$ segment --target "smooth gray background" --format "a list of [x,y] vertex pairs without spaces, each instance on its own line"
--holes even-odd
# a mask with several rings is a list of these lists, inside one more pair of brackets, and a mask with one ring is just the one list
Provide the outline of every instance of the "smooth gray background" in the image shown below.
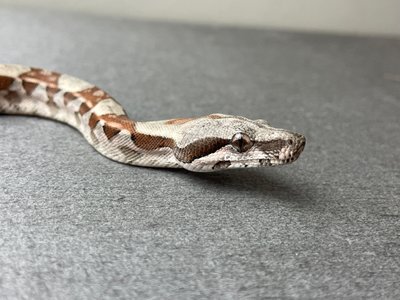
[[38,11],[0,10],[0,58],[3,63],[17,63],[47,68],[75,75],[103,87],[120,101],[133,118],[144,120],[191,116],[219,112],[269,120],[271,124],[305,133],[308,139],[305,151],[296,163],[280,168],[244,170],[207,174],[197,174],[184,171],[140,168],[115,163],[96,153],[75,130],[63,124],[37,118],[8,116],[0,116],[0,299],[106,299],[111,298],[172,299],[369,298],[400,298],[400,203],[400,133],[400,40],[309,34],[141,22]]
[[0,5],[4,4],[27,7],[31,6],[45,8],[52,8],[65,11],[86,12],[90,14],[99,14],[109,16],[125,16],[129,18],[136,17],[155,20],[170,20],[204,24],[228,24],[236,26],[257,26],[262,28],[269,27],[302,30],[355,33],[389,35],[400,37],[400,0],[286,0],[282,1],[272,0],[153,0],[31,0],[0,0]]

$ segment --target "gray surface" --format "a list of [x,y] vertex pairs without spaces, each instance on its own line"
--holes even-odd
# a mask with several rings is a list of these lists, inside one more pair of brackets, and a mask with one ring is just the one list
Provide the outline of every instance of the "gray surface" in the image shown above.
[[399,254],[400,176],[399,152],[400,138],[400,82],[387,79],[400,72],[400,40],[285,33],[245,29],[232,29],[115,20],[41,12],[20,12],[3,9],[0,13],[0,61],[45,67],[78,76],[105,88],[120,101],[131,115],[144,120],[200,115],[217,112],[267,119],[274,125],[296,130],[307,135],[308,145],[299,161],[288,167],[205,174],[131,167],[113,162],[99,155],[70,127],[50,121],[25,117],[0,116],[0,227],[0,299],[70,299],[129,298],[182,299],[335,298],[399,298],[400,258]]

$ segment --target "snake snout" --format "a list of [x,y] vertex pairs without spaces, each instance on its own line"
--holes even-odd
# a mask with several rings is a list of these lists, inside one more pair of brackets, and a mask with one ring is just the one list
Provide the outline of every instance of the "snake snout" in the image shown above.
[[285,139],[285,143],[284,145],[276,155],[276,156],[281,162],[286,163],[290,163],[296,160],[304,149],[306,141],[305,137],[303,135],[296,133],[290,133],[290,135]]
[[304,149],[306,144],[306,137],[300,134],[296,133],[293,135],[295,136],[296,142],[293,146],[293,150],[292,161],[293,161],[297,159]]
[[296,151],[303,151],[303,148],[304,150],[306,144],[306,140],[305,136],[301,135],[302,134],[297,134],[298,144],[298,150]]

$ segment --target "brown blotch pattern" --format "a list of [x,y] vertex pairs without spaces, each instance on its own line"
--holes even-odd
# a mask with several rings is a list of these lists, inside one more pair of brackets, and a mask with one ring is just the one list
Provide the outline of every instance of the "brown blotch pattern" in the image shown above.
[[27,81],[22,81],[22,85],[24,89],[25,90],[27,95],[32,95],[33,90],[38,86],[38,83],[31,82]]
[[120,132],[121,130],[117,128],[111,126],[110,124],[106,123],[105,124],[103,127],[103,130],[105,134],[109,140]]
[[47,86],[46,89],[47,95],[49,99],[49,102],[54,104],[54,95],[61,90],[57,89],[59,88]]
[[[173,125],[178,125],[186,123],[193,120],[197,119],[199,118],[179,118],[168,120],[164,123],[166,124]],[[211,114],[207,116],[207,117],[211,119],[220,119],[225,117],[217,114]]]
[[17,92],[13,91],[9,91],[5,96],[4,94],[4,98],[10,101],[14,101],[18,102],[18,101],[20,98],[19,94]]
[[64,105],[67,105],[68,103],[69,102],[78,98],[78,97],[75,93],[67,92],[66,93],[65,92],[63,96],[64,98]]
[[[53,98],[55,93],[59,92],[60,90],[58,87],[58,81],[61,75],[58,73],[36,68],[31,68],[31,70],[22,74],[18,77],[23,80],[23,86],[29,96],[39,83],[46,85],[46,88],[50,102],[54,103]],[[78,92],[66,92],[64,95],[64,103],[66,106],[69,102],[81,97],[85,99],[85,103],[81,105],[79,112],[82,115],[87,112],[97,104],[104,99],[111,98],[109,94],[99,88],[95,86]],[[9,84],[6,81],[3,85]]]
[[90,117],[89,120],[88,124],[91,129],[94,129],[96,125],[100,120],[100,116],[97,115],[93,113]]
[[86,103],[82,103],[79,109],[79,114],[82,115],[83,115],[89,111],[90,109]]
[[209,137],[211,138],[204,138],[190,144],[183,148],[175,148],[174,151],[175,157],[179,160],[185,163],[189,163],[193,161],[198,158],[205,156],[214,152],[225,146],[230,143],[230,140],[221,138],[215,138]]
[[137,147],[147,151],[154,150],[165,147],[170,148],[174,148],[175,146],[175,142],[173,139],[160,136],[155,136],[134,132],[131,137]]
[[86,113],[100,102],[103,100],[111,98],[112,99],[117,103],[109,94],[99,88],[94,86],[94,87],[89,88],[82,91],[76,92],[66,92],[64,95],[64,102],[66,106],[69,102],[74,100],[80,97],[84,99],[85,101],[81,106],[78,112],[82,115]]
[[89,120],[90,126],[93,129],[96,125],[98,121],[103,120],[108,123],[112,126],[121,130],[124,129],[128,130],[130,132],[134,132],[134,122],[131,120],[126,116],[119,116],[112,114],[101,115],[99,116],[94,113],[93,113],[90,118],[92,121]]
[[126,116],[119,116],[111,114],[103,115],[99,116],[93,113],[89,119],[89,126],[92,130],[100,120],[104,120],[105,124],[102,129],[109,140],[116,135],[122,130],[126,130],[131,133],[131,138],[135,145],[140,148],[147,151],[154,150],[165,147],[171,148],[175,147],[175,142],[173,139],[159,136],[154,136],[137,132],[135,128],[135,122],[131,120]]
[[[50,103],[54,104],[53,99],[54,94],[60,90],[57,88],[58,80],[61,75],[58,73],[46,71],[41,69],[31,68],[31,70],[27,72],[21,74],[17,77],[21,80],[22,86],[26,94],[30,96],[40,83],[47,87],[46,88],[47,93]],[[8,89],[13,82],[14,82],[15,78],[4,76],[0,76],[0,90],[4,89]],[[15,101],[21,98],[17,92],[9,91],[4,97],[11,101]]]
[[81,97],[85,99],[86,100],[86,104],[90,109],[92,108],[101,101],[112,97],[107,93],[99,88],[94,86],[94,87],[86,89],[82,91],[73,94],[77,97]]
[[0,90],[7,90],[11,85],[14,81],[15,79],[11,77],[4,76],[0,76]]
[[25,81],[33,82],[38,83],[44,83],[49,86],[53,87],[57,87],[58,81],[61,75],[61,74],[40,69],[36,68],[31,68],[31,70],[20,75],[19,78],[20,78]]
[[165,122],[165,124],[176,125],[182,124],[186,123],[195,119],[196,118],[175,118],[177,119],[172,119]]
[[[118,116],[113,114],[99,115],[92,113],[89,119],[89,126],[92,130],[100,120],[104,121],[103,131],[109,140],[123,130],[127,130],[131,133],[131,137],[136,146],[144,150],[155,150],[163,147],[167,147],[171,148],[175,147],[175,141],[169,138],[144,134],[137,132],[135,128],[135,123],[126,116]],[[31,95],[34,90],[39,84],[43,84],[46,88],[50,104],[54,104],[54,95],[59,92],[58,83],[61,74],[40,69],[32,68],[31,70],[20,75],[19,77],[22,81],[23,87],[27,94]],[[66,91],[63,96],[65,105],[74,100],[80,97],[86,101],[80,105],[79,114],[83,115],[88,112],[100,102],[105,99],[112,98],[109,94],[95,86],[84,90],[76,92],[70,92]],[[15,79],[10,77],[0,76],[0,90],[7,90]],[[195,118],[180,118],[167,121],[167,124],[183,124]],[[9,91],[5,96],[8,100],[14,100],[19,99],[18,93]]]
[[134,122],[125,116],[119,116],[111,114],[103,115],[100,116],[94,113],[89,117],[89,128],[94,129],[97,123],[102,119],[105,123],[104,127],[103,125],[103,130],[106,135],[108,139],[110,139],[119,133],[122,129],[128,130],[132,134],[134,131]]

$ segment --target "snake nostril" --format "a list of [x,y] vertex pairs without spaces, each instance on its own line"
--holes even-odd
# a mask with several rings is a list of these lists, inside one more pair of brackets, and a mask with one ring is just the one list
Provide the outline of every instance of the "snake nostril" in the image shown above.
[[288,139],[288,142],[287,140],[288,145],[293,145],[293,143],[294,143],[292,139]]

